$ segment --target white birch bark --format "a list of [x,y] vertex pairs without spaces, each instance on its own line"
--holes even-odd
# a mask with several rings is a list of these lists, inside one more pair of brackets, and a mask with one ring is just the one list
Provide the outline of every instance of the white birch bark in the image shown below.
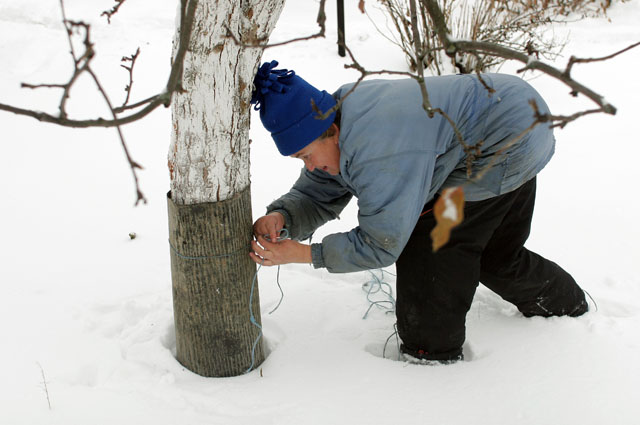
[[249,117],[252,83],[263,49],[238,47],[231,38],[226,38],[225,23],[242,43],[250,44],[268,37],[273,29],[284,4],[284,0],[199,0],[189,51],[186,56],[183,78],[184,93],[176,94],[172,103],[173,125],[168,161],[172,199],[176,204],[184,205],[225,200],[249,186]]

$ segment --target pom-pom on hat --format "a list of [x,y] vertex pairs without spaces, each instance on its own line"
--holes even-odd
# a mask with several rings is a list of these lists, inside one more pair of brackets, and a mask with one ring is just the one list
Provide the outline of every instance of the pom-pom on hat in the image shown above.
[[318,114],[312,108],[312,99],[320,111],[324,112],[335,106],[336,101],[327,91],[320,91],[295,74],[294,70],[274,69],[279,63],[275,61],[265,62],[259,69],[254,79],[254,89],[252,95],[251,103],[255,105],[254,109],[260,111],[260,117],[264,126],[271,134],[280,153],[284,156],[292,155],[302,149],[323,134],[334,122],[335,112],[325,119],[318,119]]

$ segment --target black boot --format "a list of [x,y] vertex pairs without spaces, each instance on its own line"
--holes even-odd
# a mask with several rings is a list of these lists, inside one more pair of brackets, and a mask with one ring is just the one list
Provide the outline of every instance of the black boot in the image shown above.
[[401,343],[400,350],[405,361],[413,364],[436,365],[445,365],[455,363],[464,360],[464,357],[461,348],[459,349],[444,353],[429,353],[420,349],[412,349]]

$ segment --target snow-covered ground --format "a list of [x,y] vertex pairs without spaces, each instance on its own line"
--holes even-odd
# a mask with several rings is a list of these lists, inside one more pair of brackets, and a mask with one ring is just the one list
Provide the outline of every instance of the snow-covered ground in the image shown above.
[[[638,135],[640,50],[634,50],[607,62],[576,66],[574,75],[618,107],[618,115],[586,117],[557,132],[557,155],[539,177],[537,208],[529,247],[562,264],[595,299],[599,308],[580,318],[527,319],[481,285],[469,315],[465,362],[445,367],[421,367],[394,360],[394,343],[382,359],[383,342],[393,333],[394,316],[374,308],[366,319],[362,318],[369,305],[361,286],[371,278],[368,273],[334,275],[302,265],[282,266],[280,277],[285,296],[278,311],[267,314],[280,300],[275,268],[261,268],[259,276],[264,328],[269,354],[260,371],[233,378],[207,379],[188,372],[175,359],[165,195],[169,187],[166,160],[170,129],[170,112],[162,108],[143,121],[124,128],[134,158],[146,166],[139,177],[149,203],[135,208],[133,183],[114,130],[69,130],[0,112],[0,182],[0,279],[3,291],[0,303],[0,424],[366,424],[412,423],[429,424],[640,424],[640,314],[638,162],[640,147]],[[109,27],[99,13],[113,6],[112,0],[67,0],[69,18],[91,20],[98,53],[95,65],[118,104],[128,77],[118,62],[141,46],[133,92],[137,100],[159,91],[166,81],[177,1],[127,1]],[[0,102],[56,112],[58,92],[21,89],[19,83],[66,82],[71,68],[57,0],[0,0]],[[263,59],[276,59],[317,86],[331,90],[358,77],[335,52],[335,2],[328,2],[328,37],[268,50]],[[571,34],[565,53],[588,57],[605,55],[640,40],[640,3],[632,1],[612,6],[608,17],[574,23],[554,31]],[[300,170],[300,162],[280,157],[255,114],[252,131],[252,179],[254,218],[262,214],[267,203],[288,189]],[[370,69],[405,69],[403,54],[374,31],[368,19],[357,11],[355,0],[347,2],[347,41],[359,60]],[[315,32],[316,1],[292,0],[287,4],[272,39],[276,41]],[[589,105],[568,95],[568,88],[546,77],[530,79],[556,113],[567,113]],[[87,79],[73,93],[72,111],[81,117],[104,113],[103,104]],[[350,204],[341,220],[328,224],[315,238],[356,225],[356,207]],[[374,0],[366,4],[374,14]]]

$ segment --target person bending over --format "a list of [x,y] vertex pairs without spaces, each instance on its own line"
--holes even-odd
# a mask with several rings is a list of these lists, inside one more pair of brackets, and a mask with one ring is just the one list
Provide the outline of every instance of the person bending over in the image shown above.
[[[256,263],[268,266],[291,263],[309,263],[337,274],[385,267],[395,263],[397,272],[397,326],[402,352],[409,358],[431,363],[449,363],[464,359],[462,348],[465,337],[465,319],[479,281],[516,307],[526,316],[580,316],[589,309],[583,292],[571,275],[556,264],[525,248],[535,203],[536,176],[553,156],[555,141],[550,124],[539,124],[511,145],[512,141],[533,123],[534,115],[529,102],[533,99],[542,115],[549,110],[541,96],[521,78],[500,74],[482,74],[482,83],[476,75],[429,76],[425,80],[432,106],[440,108],[454,121],[466,144],[479,147],[470,161],[451,124],[439,113],[430,118],[423,108],[419,84],[413,79],[363,81],[344,101],[339,110],[322,121],[312,103],[322,112],[330,110],[354,85],[343,85],[333,95],[315,88],[291,70],[276,69],[277,61],[262,64],[255,78],[252,100],[265,128],[270,132],[280,154],[304,161],[304,168],[291,190],[269,205],[266,215],[255,221],[251,257]],[[434,254],[430,234],[436,223],[432,210],[439,193],[452,186],[463,186],[466,201],[463,222],[452,231],[449,242]],[[336,218],[354,195],[358,201],[358,226],[348,232],[328,235],[320,243],[302,244],[321,224]],[[287,228],[291,239],[276,241],[281,229]]]

